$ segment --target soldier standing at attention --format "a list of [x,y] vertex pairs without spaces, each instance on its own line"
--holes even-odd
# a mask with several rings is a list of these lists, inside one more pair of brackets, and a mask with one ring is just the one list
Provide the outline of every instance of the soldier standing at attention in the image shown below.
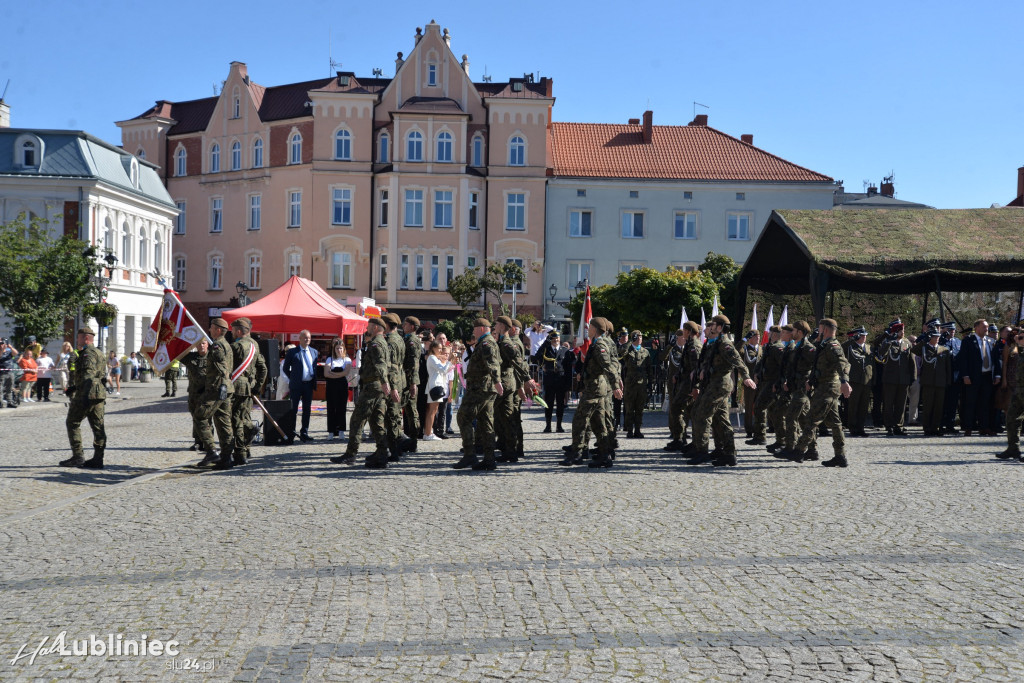
[[639,330],[634,330],[630,336],[630,341],[620,359],[622,366],[622,377],[624,389],[623,405],[624,411],[624,425],[626,432],[626,438],[644,438],[641,430],[644,409],[647,405],[649,377],[651,369],[651,357],[649,351],[642,346],[643,336]]
[[205,387],[205,373],[206,363],[209,346],[209,342],[204,338],[196,345],[195,349],[185,356],[182,360],[187,369],[188,385],[187,393],[188,397],[188,408],[193,420],[192,436],[195,441],[189,450],[196,451],[201,447],[200,431],[196,417],[201,397]]
[[[620,373],[621,367],[622,359],[629,347],[628,340],[628,330],[624,327],[618,331],[617,343],[615,341],[616,353],[616,357],[620,365]],[[617,432],[619,428],[623,425],[622,413],[624,393],[622,398],[612,398],[612,406],[613,432]]]
[[234,368],[231,374],[233,389],[231,413],[235,445],[233,460],[235,465],[244,465],[250,456],[249,448],[253,435],[253,428],[251,415],[253,402],[252,397],[258,395],[262,388],[268,373],[266,364],[256,342],[249,335],[251,328],[251,319],[243,317],[232,322],[232,329],[234,340],[231,346]]
[[760,364],[758,370],[758,376],[754,378],[759,387],[753,408],[752,438],[744,442],[749,445],[767,445],[767,420],[769,412],[779,398],[783,357],[785,346],[781,340],[782,330],[778,325],[772,325],[769,330],[769,342],[762,350]]
[[691,393],[702,346],[699,340],[699,324],[689,321],[675,333],[676,344],[669,352],[669,425],[671,440],[663,449],[667,451],[682,451],[687,442],[687,425],[693,405]]
[[[1001,459],[1022,459],[1019,445],[1021,426],[1024,421],[1024,364],[1019,357],[1015,364],[1015,379],[1014,392],[1007,410],[1006,419],[1007,448],[995,457]],[[1011,354],[1019,354],[1024,353],[1024,327],[1013,330],[1010,340],[1016,347],[1011,350]]]
[[366,340],[359,370],[359,391],[349,424],[348,441],[344,455],[330,458],[335,464],[354,464],[361,440],[363,425],[368,422],[376,447],[375,451],[365,459],[365,467],[372,469],[385,469],[388,465],[390,448],[388,429],[386,424],[387,404],[401,400],[398,392],[389,384],[392,370],[389,360],[390,348],[385,338],[386,323],[379,317],[369,318],[365,334]]
[[608,432],[609,422],[607,415],[607,395],[619,400],[623,394],[619,384],[620,379],[613,358],[618,353],[615,344],[604,332],[614,329],[610,322],[602,317],[591,318],[588,329],[591,344],[583,363],[583,388],[573,421],[572,430],[572,446],[560,465],[567,466],[581,463],[579,453],[584,444],[584,433],[589,426],[595,438],[596,451],[588,467],[595,468],[612,466],[612,435]]
[[867,330],[861,326],[847,333],[849,339],[842,346],[846,358],[850,365],[849,380],[853,391],[847,402],[847,426],[851,436],[866,437],[865,426],[870,404],[874,366],[870,347],[866,344]]
[[884,419],[887,435],[907,435],[903,428],[909,388],[917,376],[917,368],[911,353],[911,343],[904,336],[904,325],[900,319],[890,322],[883,340],[875,352],[875,358],[881,364],[884,402]]
[[[102,382],[106,374],[106,364],[101,352],[94,347],[95,332],[91,327],[85,326],[78,329],[77,340],[79,351],[72,377],[72,385],[66,392],[71,398],[66,424],[72,454],[71,458],[59,462],[61,467],[82,467],[92,469],[103,469],[103,463],[106,440],[104,421],[106,390]],[[88,420],[94,439],[94,456],[87,461],[84,457],[80,429],[81,421]]]
[[165,383],[165,393],[160,396],[162,397],[172,397],[176,396],[177,383],[177,379],[179,368],[179,363],[176,359],[165,371],[163,374],[163,378]]
[[[481,317],[474,321],[474,349],[468,360],[464,376],[466,383],[465,391],[457,416],[462,442],[462,458],[452,466],[455,470],[471,467],[475,470],[493,470],[497,467],[494,452],[494,397],[503,395],[506,391],[501,381],[501,358],[498,346],[490,332],[490,321]],[[478,463],[475,450],[477,440],[481,443],[484,459]],[[479,431],[479,439],[474,438]]]
[[401,403],[400,410],[402,414],[404,431],[407,437],[404,450],[415,452],[417,448],[417,437],[421,429],[417,403],[417,391],[420,378],[420,362],[423,351],[423,343],[416,333],[420,325],[419,319],[414,316],[407,316],[402,323],[404,348],[403,369],[403,378],[405,387],[401,394]]
[[922,392],[923,405],[920,418],[922,423],[924,436],[940,436],[942,419],[945,402],[945,393],[952,382],[952,354],[948,348],[939,344],[941,333],[936,320],[933,325],[929,325],[926,333],[921,335],[911,351],[915,354],[921,356],[920,381]]
[[398,329],[402,322],[396,313],[388,313],[382,317],[388,328],[385,340],[389,348],[389,363],[390,367],[389,382],[390,387],[400,395],[397,402],[389,401],[385,403],[389,442],[389,448],[391,453],[390,460],[394,462],[399,460],[403,451],[413,452],[416,447],[416,441],[403,436],[402,429],[401,398],[407,390],[405,383],[405,341]]
[[[741,356],[750,376],[761,387],[760,376],[763,353],[760,344],[760,334],[758,330],[750,329],[744,337],[744,343],[741,349]],[[748,438],[753,437],[754,427],[754,406],[758,392],[744,387],[742,392],[744,411],[744,427]]]
[[826,318],[820,321],[818,328],[821,339],[813,356],[812,382],[808,382],[804,387],[809,391],[813,385],[813,391],[808,411],[801,416],[801,435],[791,459],[797,462],[803,462],[814,444],[818,426],[824,421],[833,435],[834,458],[821,463],[827,467],[846,467],[845,444],[842,425],[839,417],[838,402],[840,394],[848,398],[853,390],[848,380],[850,366],[840,345],[835,338],[837,324],[835,320]]
[[518,457],[522,458],[524,454],[523,450],[525,441],[522,423],[522,406],[527,397],[539,393],[539,383],[532,379],[527,351],[531,340],[523,332],[522,322],[517,319],[512,319],[512,328],[509,334],[519,351],[519,361],[522,369],[528,379],[525,383],[521,381],[517,382],[517,389],[514,404],[514,416],[513,425],[516,432],[518,448]]
[[[790,374],[784,378],[784,387],[790,394],[783,421],[784,437],[784,447],[775,451],[774,456],[781,459],[790,459],[795,455],[797,443],[800,437],[801,419],[810,408],[809,391],[808,387],[812,379],[816,349],[813,340],[806,339],[810,332],[809,322],[801,320],[793,324],[793,357],[789,366]],[[816,433],[807,436],[810,440],[806,450],[805,459],[817,460]]]
[[[233,353],[225,338],[229,325],[221,318],[213,318],[209,330],[209,335],[212,340],[207,356],[205,386],[197,413],[202,446],[206,454],[204,459],[198,463],[196,467],[205,467],[212,466],[216,469],[230,469],[233,465],[234,433],[231,418],[231,397],[234,391],[231,376],[233,369]],[[210,425],[211,419],[218,436],[221,449],[219,460],[213,445],[213,435]]]

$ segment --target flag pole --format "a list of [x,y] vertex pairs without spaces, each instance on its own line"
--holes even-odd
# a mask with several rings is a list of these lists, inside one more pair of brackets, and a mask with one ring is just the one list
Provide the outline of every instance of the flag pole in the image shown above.
[[268,410],[256,395],[252,396],[254,402],[258,405],[263,412],[266,420],[274,427],[284,440],[287,440],[288,438],[282,429],[274,419]]

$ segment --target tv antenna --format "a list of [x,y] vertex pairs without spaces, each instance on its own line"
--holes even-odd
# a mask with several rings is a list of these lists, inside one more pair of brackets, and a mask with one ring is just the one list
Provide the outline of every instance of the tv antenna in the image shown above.
[[484,73],[482,76],[482,81],[486,83],[488,83],[492,82],[492,78],[491,76],[487,74],[487,66],[485,65]]
[[372,75],[375,77],[382,77],[382,69],[380,68],[374,68],[372,71]]
[[696,107],[698,106],[702,107],[706,109],[710,109],[711,108],[707,105],[699,103],[700,102],[693,101],[693,113],[694,119],[696,116]]
[[4,89],[2,93],[0,93],[0,102],[2,102],[3,101],[10,84],[10,79],[7,79]]
[[332,29],[329,28],[329,75],[332,76],[342,67],[342,63],[333,60],[332,33]]

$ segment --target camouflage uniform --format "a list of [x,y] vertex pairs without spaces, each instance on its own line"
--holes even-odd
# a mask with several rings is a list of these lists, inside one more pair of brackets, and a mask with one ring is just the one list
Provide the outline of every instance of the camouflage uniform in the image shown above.
[[165,385],[165,396],[175,396],[177,388],[177,380],[179,369],[179,363],[175,360],[163,374],[163,377]]
[[200,442],[207,456],[202,463],[210,463],[216,460],[213,443],[213,431],[210,426],[210,420],[216,430],[221,449],[220,462],[229,465],[233,462],[231,458],[234,447],[234,435],[231,417],[231,397],[233,393],[233,384],[230,377],[234,367],[232,350],[223,336],[211,342],[207,356],[205,386],[196,415],[200,432]]
[[401,393],[401,404],[399,408],[403,418],[404,433],[411,439],[415,441],[421,428],[418,413],[417,401],[412,395],[413,387],[417,387],[419,380],[419,366],[423,350],[422,343],[419,337],[413,333],[404,334],[403,342],[404,355],[402,365],[403,371],[404,387]]
[[741,356],[751,378],[755,378],[758,384],[759,389],[751,389],[745,386],[741,386],[742,396],[742,404],[744,411],[744,427],[747,435],[752,437],[754,430],[754,407],[761,385],[760,378],[763,355],[762,346],[745,343],[740,348]]
[[495,430],[501,443],[503,452],[502,461],[516,462],[522,453],[523,446],[522,437],[517,424],[517,411],[521,403],[517,391],[530,379],[528,367],[521,352],[519,341],[510,334],[505,334],[498,339],[498,348],[501,362],[500,373],[504,393],[494,400],[494,414]]
[[698,338],[694,335],[681,347],[675,347],[670,352],[670,375],[672,383],[669,405],[669,427],[672,441],[685,444],[687,437],[687,422],[692,411],[694,400],[691,395],[695,374],[702,347]]
[[[798,342],[794,342],[793,361],[790,365],[790,374],[785,379],[789,392],[789,396],[783,419],[784,448],[791,452],[795,450],[803,417],[810,408],[810,401],[806,386],[811,378],[814,366],[816,346],[805,338]],[[810,449],[816,449],[816,433],[808,435]]]
[[850,372],[849,379],[852,391],[851,395],[847,401],[846,425],[852,435],[865,435],[865,424],[869,409],[872,392],[874,364],[870,347],[867,343],[859,345],[855,339],[850,339],[841,346],[850,365]]
[[623,422],[627,435],[635,435],[639,433],[648,397],[648,387],[651,364],[651,357],[649,351],[642,346],[638,349],[633,345],[629,345],[620,358],[624,391],[623,402]]
[[783,349],[780,363],[779,380],[776,386],[775,398],[768,407],[768,413],[775,430],[775,442],[768,447],[769,451],[785,447],[785,430],[786,414],[790,400],[790,395],[783,385],[792,374],[797,354],[793,341],[781,342]]
[[716,340],[710,340],[705,346],[706,352],[703,366],[701,370],[699,401],[695,407],[694,424],[694,452],[699,455],[708,449],[709,437],[707,431],[709,426],[714,435],[715,440],[726,458],[735,458],[735,445],[732,427],[729,416],[729,401],[734,389],[734,373],[743,380],[749,379],[749,374],[736,348],[723,335]]
[[[758,381],[758,391],[753,408],[753,439],[766,442],[767,432],[767,419],[769,411],[773,411],[774,417],[774,404],[781,399],[781,383],[783,359],[786,346],[780,341],[774,341],[763,349]],[[775,428],[780,430],[780,424],[776,421]]]
[[[476,435],[483,451],[485,461],[481,466],[488,469],[493,469],[495,463],[494,448],[494,405],[496,394],[494,385],[500,381],[501,359],[499,348],[494,338],[489,332],[479,338],[467,363],[464,377],[466,384],[465,392],[457,414],[457,419],[463,443],[463,457],[454,467],[461,468],[477,464],[475,451]],[[510,392],[510,388],[503,385],[503,392]]]
[[[256,342],[247,334],[236,339],[231,345],[235,378],[231,403],[231,416],[235,447],[233,455],[235,464],[244,464],[250,456],[249,447],[254,434],[251,415],[253,402],[252,397],[260,392],[268,373],[266,364]],[[239,374],[237,369],[241,367],[250,352],[251,348],[254,353],[254,357],[248,366]]]
[[389,400],[385,402],[387,432],[389,440],[394,444],[402,440],[402,415],[401,411],[407,389],[411,391],[406,385],[404,368],[406,347],[402,334],[395,329],[385,334],[385,340],[389,349],[389,369],[388,380],[392,390],[397,391],[400,397],[400,402]]
[[[813,358],[809,376],[813,383],[813,387],[808,410],[800,415],[801,436],[795,445],[796,460],[800,461],[815,445],[818,427],[823,421],[832,433],[835,458],[832,462],[845,467],[845,441],[842,424],[839,415],[839,397],[841,393],[841,384],[848,381],[850,365],[840,344],[833,336],[818,343],[814,352],[805,352],[804,357]],[[813,346],[805,341],[803,346]]]
[[[1021,426],[1024,421],[1024,363],[1019,356],[1015,365],[1015,380],[1014,391],[1006,413],[1006,427],[1008,447],[1000,456],[1005,459],[1012,458],[1020,458],[1021,454],[1019,443]],[[1020,354],[1024,349],[1019,346],[1015,349],[1011,349],[1011,353]]]
[[72,460],[83,460],[83,447],[80,430],[81,422],[87,419],[93,434],[96,457],[102,458],[106,440],[104,420],[106,391],[102,381],[106,374],[106,366],[102,353],[91,344],[86,344],[79,352],[72,378],[73,393],[69,406],[66,424],[69,441],[72,451]]
[[368,467],[383,468],[387,466],[389,436],[386,421],[387,411],[386,404],[393,403],[384,393],[384,384],[388,383],[392,374],[392,366],[390,362],[390,346],[384,335],[378,335],[368,340],[360,358],[358,394],[349,424],[348,441],[345,452],[344,458],[350,461],[354,460],[361,442],[363,425],[369,423],[371,435],[376,445],[376,451],[365,460]]
[[192,436],[196,444],[201,444],[199,424],[196,417],[202,394],[205,388],[205,371],[207,359],[207,355],[201,355],[196,351],[192,351],[181,360],[187,368],[188,386],[187,392],[189,412],[193,419]]
[[619,373],[616,368],[617,350],[613,341],[605,335],[599,335],[592,341],[583,365],[583,390],[573,420],[570,460],[585,446],[584,433],[589,428],[594,433],[597,452],[592,463],[593,466],[611,467],[612,436],[609,430],[611,423],[609,416],[609,400],[618,384]]

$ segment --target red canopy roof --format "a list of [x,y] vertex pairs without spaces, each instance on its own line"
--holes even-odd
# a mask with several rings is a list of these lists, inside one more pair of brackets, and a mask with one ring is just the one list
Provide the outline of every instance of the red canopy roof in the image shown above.
[[359,335],[365,332],[368,320],[340,304],[315,282],[293,275],[278,288],[266,296],[246,306],[223,312],[222,317],[230,323],[241,316],[252,319],[252,330],[274,334],[281,333],[295,333],[305,329],[316,335]]

